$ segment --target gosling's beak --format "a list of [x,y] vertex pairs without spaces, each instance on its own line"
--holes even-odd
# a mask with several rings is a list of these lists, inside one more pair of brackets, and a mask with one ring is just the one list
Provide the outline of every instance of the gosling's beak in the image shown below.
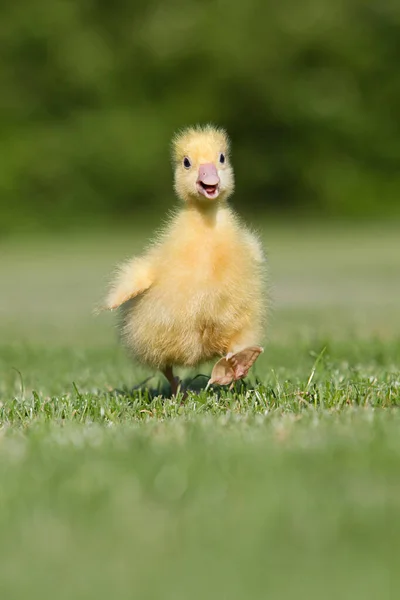
[[219,194],[219,186],[220,180],[216,166],[212,163],[200,164],[199,169],[197,183],[197,188],[199,192],[207,198],[211,199],[216,198]]

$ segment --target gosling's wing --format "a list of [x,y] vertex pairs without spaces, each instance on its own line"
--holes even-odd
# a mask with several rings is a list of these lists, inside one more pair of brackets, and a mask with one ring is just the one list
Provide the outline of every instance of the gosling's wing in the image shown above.
[[252,256],[256,263],[265,263],[265,256],[263,248],[261,243],[259,239],[256,234],[251,231],[246,230],[245,234],[245,238],[250,252]]
[[153,262],[147,257],[138,257],[133,259],[128,262],[121,265],[107,295],[104,308],[110,310],[114,310],[129,300],[143,293],[150,288],[154,281],[155,275]]

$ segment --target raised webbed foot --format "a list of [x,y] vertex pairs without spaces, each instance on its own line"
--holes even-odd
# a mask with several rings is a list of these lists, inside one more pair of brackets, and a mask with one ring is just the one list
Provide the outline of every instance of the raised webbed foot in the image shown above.
[[214,384],[227,385],[245,377],[248,373],[251,367],[257,359],[259,355],[263,352],[263,348],[259,346],[250,346],[234,354],[229,353],[218,361],[214,366],[212,372],[208,385]]

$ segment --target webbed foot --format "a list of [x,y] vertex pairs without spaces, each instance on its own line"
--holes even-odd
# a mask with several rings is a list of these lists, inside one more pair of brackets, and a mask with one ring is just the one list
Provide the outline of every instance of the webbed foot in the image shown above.
[[234,354],[229,353],[215,364],[207,387],[212,384],[227,385],[232,384],[236,381],[245,377],[248,373],[251,367],[257,359],[259,355],[263,352],[263,348],[259,346],[250,346]]

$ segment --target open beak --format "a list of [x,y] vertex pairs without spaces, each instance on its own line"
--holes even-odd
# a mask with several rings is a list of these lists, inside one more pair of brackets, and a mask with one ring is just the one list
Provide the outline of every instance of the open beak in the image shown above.
[[198,174],[197,185],[198,192],[204,196],[209,199],[214,199],[218,197],[219,193],[219,189],[220,179],[218,175],[217,169],[213,163],[206,163],[200,165]]

